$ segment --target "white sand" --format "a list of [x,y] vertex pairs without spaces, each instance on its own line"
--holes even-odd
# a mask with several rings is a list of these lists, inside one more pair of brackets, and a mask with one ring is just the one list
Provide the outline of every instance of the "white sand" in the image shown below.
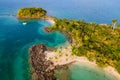
[[46,22],[47,20],[50,24],[51,22],[51,25],[54,25],[55,23],[55,21],[51,19],[47,19]]
[[103,69],[103,70],[108,73],[112,75],[118,79],[119,80],[120,80],[120,75],[115,68],[114,68],[110,66],[107,67]]
[[[81,57],[75,56],[71,54],[72,52],[70,44],[68,47],[60,48],[57,49],[57,51],[50,52],[48,51],[45,52],[47,57],[46,58],[46,59],[51,60],[54,64],[55,65],[63,65],[68,64],[72,62],[77,62],[85,64],[89,64],[89,65],[98,67],[95,61],[92,62],[90,61],[85,57]],[[118,79],[119,80],[120,80],[120,74],[115,70],[116,69],[110,66],[107,67],[103,68],[103,72],[104,71],[112,75]]]

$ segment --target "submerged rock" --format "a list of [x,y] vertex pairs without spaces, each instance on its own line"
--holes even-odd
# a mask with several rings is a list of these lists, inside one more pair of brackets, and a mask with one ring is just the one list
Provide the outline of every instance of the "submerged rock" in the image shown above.
[[30,49],[30,61],[33,69],[32,74],[32,78],[34,78],[34,80],[56,80],[54,74],[55,74],[54,69],[55,68],[51,69],[48,67],[54,66],[52,62],[48,60],[46,60],[45,56],[46,58],[46,56],[44,52],[47,50],[46,46],[45,46],[42,44],[37,44],[39,45],[32,46]]
[[47,27],[44,28],[45,32],[49,32],[48,33],[52,31],[53,30],[51,30]]

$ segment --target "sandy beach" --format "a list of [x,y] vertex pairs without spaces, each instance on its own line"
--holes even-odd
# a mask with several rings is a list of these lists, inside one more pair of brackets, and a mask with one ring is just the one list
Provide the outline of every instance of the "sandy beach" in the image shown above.
[[47,16],[44,18],[43,19],[49,22],[50,23],[52,24],[50,25],[54,25],[55,23],[54,18],[50,16]]
[[47,21],[52,25],[54,25],[55,21],[52,19],[46,19],[46,21]]
[[[84,56],[80,57],[73,55],[72,54],[72,50],[70,45],[66,47],[59,48],[55,51],[48,51],[44,52],[46,53],[46,58],[47,60],[51,60],[54,64],[55,65],[63,65],[71,63],[76,62],[89,65],[89,66],[93,66],[98,67],[95,61],[90,61],[85,57]],[[104,68],[100,68],[107,73],[117,78],[117,80],[120,80],[120,74],[116,71],[118,70],[114,70],[116,69],[110,66]]]

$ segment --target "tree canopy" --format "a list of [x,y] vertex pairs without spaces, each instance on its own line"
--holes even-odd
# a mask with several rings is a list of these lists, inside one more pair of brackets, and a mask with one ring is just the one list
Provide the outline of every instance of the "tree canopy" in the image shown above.
[[105,66],[109,65],[115,67],[120,73],[120,28],[116,27],[113,32],[113,28],[112,30],[111,25],[98,24],[94,23],[88,23],[83,20],[80,21],[76,20],[59,19],[57,19],[56,18],[55,23],[52,27],[48,27],[51,31],[56,30],[62,31],[67,33],[72,39],[72,52],[74,55],[81,56],[85,56],[90,60],[95,60],[97,64],[101,66]]
[[41,8],[37,8],[33,7],[34,8],[23,8],[19,9],[18,14],[17,12],[17,17],[20,19],[33,19],[36,18],[34,19],[38,18],[36,19],[44,17],[46,14],[46,10],[45,10]]

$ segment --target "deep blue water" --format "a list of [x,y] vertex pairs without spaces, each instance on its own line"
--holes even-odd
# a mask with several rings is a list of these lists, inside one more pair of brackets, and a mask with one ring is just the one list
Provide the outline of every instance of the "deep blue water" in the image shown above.
[[45,33],[43,29],[45,25],[46,26],[52,25],[49,22],[41,20],[36,20],[28,21],[26,26],[22,25],[22,21],[17,20],[17,18],[12,16],[8,16],[7,14],[16,14],[18,9],[22,7],[41,7],[47,10],[49,12],[46,14],[60,18],[77,19],[83,19],[89,22],[105,23],[110,24],[112,19],[116,19],[120,20],[120,4],[119,6],[120,1],[118,0],[56,0],[47,0],[49,1],[41,0],[25,0],[27,1],[21,0],[0,0],[0,80],[30,80],[29,78],[28,67],[29,69],[28,60],[28,49],[31,45],[39,43],[43,43],[47,45],[48,46],[54,47],[59,45],[65,43],[66,40],[65,35],[59,32]]
[[117,19],[120,20],[120,4],[119,6],[120,0],[56,0],[58,1],[54,0],[51,0],[47,1],[43,0],[31,0],[27,1],[19,0],[20,1],[16,0],[11,0],[13,1],[5,0],[1,0],[0,3],[0,12],[1,10],[0,14],[3,13],[16,13],[19,8],[24,7],[30,7],[32,6],[37,7],[41,7],[47,10],[49,15],[50,15],[61,18],[76,19],[83,19],[90,22],[105,23],[109,23],[107,24],[111,23],[112,18],[113,19]]

